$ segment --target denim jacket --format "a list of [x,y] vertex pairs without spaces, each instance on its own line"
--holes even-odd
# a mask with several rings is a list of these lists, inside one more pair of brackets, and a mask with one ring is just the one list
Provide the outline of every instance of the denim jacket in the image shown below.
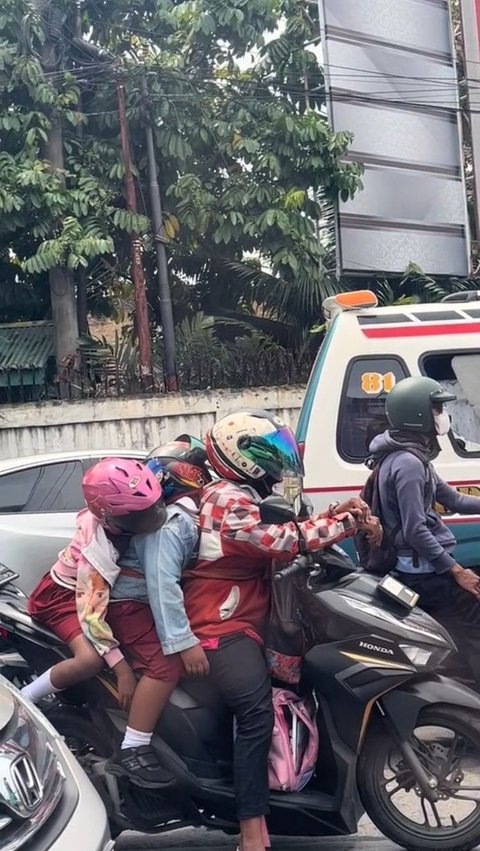
[[[137,600],[150,605],[163,652],[168,655],[186,650],[197,644],[198,640],[192,632],[185,610],[183,595],[180,582],[182,572],[189,563],[195,551],[198,537],[197,525],[193,517],[180,507],[173,505],[167,508],[167,520],[161,528],[153,533],[133,537],[126,553],[120,558],[120,567],[128,569],[129,574],[121,573],[111,592],[110,600]],[[138,577],[129,575],[131,571],[138,572]]]

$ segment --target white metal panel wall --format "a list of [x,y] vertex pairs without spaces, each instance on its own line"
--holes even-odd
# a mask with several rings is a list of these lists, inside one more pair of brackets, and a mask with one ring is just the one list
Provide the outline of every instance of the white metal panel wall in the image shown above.
[[339,205],[337,250],[338,274],[403,273],[409,263],[414,262],[427,274],[464,276],[468,274],[470,251],[465,187],[462,163],[462,146],[458,91],[448,0],[319,0],[330,120],[334,131],[349,130],[355,134],[348,158],[365,164],[364,189],[354,199]]

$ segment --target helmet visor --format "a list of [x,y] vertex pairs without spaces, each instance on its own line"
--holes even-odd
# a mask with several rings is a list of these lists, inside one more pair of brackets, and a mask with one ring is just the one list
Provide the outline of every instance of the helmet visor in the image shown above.
[[166,519],[166,510],[163,499],[148,508],[141,511],[132,512],[126,515],[107,517],[109,527],[116,529],[123,533],[132,535],[141,534],[146,534],[157,531],[164,523]]
[[245,454],[258,464],[270,476],[279,482],[286,476],[304,476],[304,470],[303,463],[295,436],[289,427],[283,427],[270,434],[249,437],[249,446]]
[[456,401],[457,397],[452,393],[442,388],[437,391],[433,391],[430,395],[430,399],[433,406],[441,406],[444,404],[451,402]]

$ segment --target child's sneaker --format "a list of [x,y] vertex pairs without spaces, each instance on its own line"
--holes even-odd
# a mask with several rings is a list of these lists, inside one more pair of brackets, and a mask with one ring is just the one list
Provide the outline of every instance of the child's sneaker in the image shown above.
[[175,778],[166,770],[160,766],[154,749],[149,745],[143,745],[139,747],[122,749],[118,751],[114,758],[108,761],[106,770],[113,774],[127,777],[132,783],[149,788],[167,788],[175,785]]

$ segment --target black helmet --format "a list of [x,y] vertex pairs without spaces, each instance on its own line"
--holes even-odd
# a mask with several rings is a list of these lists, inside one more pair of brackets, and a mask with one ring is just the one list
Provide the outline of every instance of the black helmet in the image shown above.
[[157,448],[150,453],[146,461],[146,465],[160,481],[166,503],[172,503],[181,496],[199,490],[211,481],[211,476],[207,466],[207,457],[204,445],[200,440],[189,435],[181,435],[177,439]]
[[411,431],[430,436],[435,434],[435,426],[433,408],[455,400],[455,396],[442,388],[438,382],[431,378],[418,376],[404,379],[398,382],[386,398],[385,411],[390,428],[397,430]]

